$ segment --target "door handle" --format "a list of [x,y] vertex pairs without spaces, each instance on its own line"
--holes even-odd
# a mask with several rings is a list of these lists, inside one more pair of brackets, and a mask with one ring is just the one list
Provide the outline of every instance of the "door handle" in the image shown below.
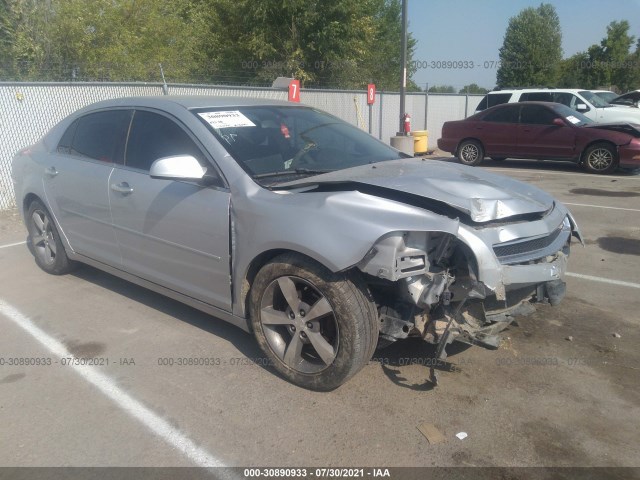
[[54,165],[45,169],[45,174],[49,176],[54,177],[59,173]]
[[126,195],[133,193],[133,188],[129,186],[130,185],[126,182],[122,182],[118,184],[111,184],[110,187],[113,191]]

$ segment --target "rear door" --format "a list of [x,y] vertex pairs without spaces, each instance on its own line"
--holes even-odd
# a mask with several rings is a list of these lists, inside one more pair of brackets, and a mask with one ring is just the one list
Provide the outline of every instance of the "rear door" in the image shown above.
[[553,120],[560,117],[553,110],[543,105],[523,105],[520,116],[520,124],[518,130],[518,155],[524,158],[557,159],[572,159],[575,154],[575,130],[568,125],[560,126],[553,124]]
[[226,310],[231,311],[229,214],[230,194],[219,175],[219,185],[205,186],[193,182],[153,179],[148,175],[151,164],[158,158],[176,155],[192,155],[212,172],[213,164],[192,135],[175,119],[156,111],[136,110],[128,139],[124,166],[116,166],[109,182],[109,195],[113,220],[125,270],[135,275],[183,294]]
[[128,129],[132,111],[119,109],[103,111],[89,114],[79,118],[67,129],[58,146],[55,154],[45,160],[44,188],[49,204],[72,248],[75,252],[116,267],[120,266],[121,258],[110,216],[108,184],[115,165],[123,162],[126,134]]
[[483,117],[481,121],[476,122],[475,128],[477,136],[482,142],[485,148],[485,153],[487,156],[506,157],[515,155],[517,151],[518,120],[520,107],[516,105],[504,105],[494,110]]

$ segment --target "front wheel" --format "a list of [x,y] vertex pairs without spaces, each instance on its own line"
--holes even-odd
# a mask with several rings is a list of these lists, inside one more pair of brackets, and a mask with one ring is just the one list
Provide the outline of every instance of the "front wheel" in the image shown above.
[[611,173],[617,166],[618,160],[616,151],[611,145],[604,143],[598,143],[591,146],[584,152],[583,157],[584,166],[589,173],[604,174]]
[[469,166],[475,166],[481,163],[484,157],[484,151],[482,145],[478,141],[474,140],[464,140],[460,145],[458,149],[458,158],[460,161],[462,163]]
[[36,200],[31,203],[26,216],[27,230],[28,228],[30,245],[35,256],[35,260],[38,266],[48,273],[58,275],[69,273],[74,268],[75,264],[67,256],[59,234],[50,214],[44,205],[40,201]]
[[337,388],[362,368],[370,359],[375,349],[378,337],[377,312],[365,285],[358,276],[352,273],[334,273],[305,257],[295,254],[285,254],[275,258],[263,267],[256,276],[250,295],[250,313],[253,332],[261,348],[279,373],[296,385],[313,390],[325,391]]

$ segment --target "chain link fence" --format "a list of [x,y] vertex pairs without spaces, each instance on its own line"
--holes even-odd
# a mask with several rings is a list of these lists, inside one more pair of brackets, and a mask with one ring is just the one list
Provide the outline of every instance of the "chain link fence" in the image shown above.
[[[54,125],[72,112],[97,101],[132,96],[159,96],[164,94],[163,84],[127,83],[0,83],[0,210],[12,209],[16,204],[10,174],[12,156],[19,150],[34,143]],[[377,92],[375,103],[371,106],[367,105],[366,92],[362,91],[302,89],[301,102],[328,112],[369,132],[376,137],[388,143],[398,130],[400,125],[399,96],[397,92]],[[434,146],[445,121],[461,119],[473,113],[483,95],[407,93],[405,110],[412,116],[412,130],[429,130],[430,147]],[[245,87],[190,85],[168,85],[168,95],[204,95],[245,97],[287,100],[287,91],[262,87]]]

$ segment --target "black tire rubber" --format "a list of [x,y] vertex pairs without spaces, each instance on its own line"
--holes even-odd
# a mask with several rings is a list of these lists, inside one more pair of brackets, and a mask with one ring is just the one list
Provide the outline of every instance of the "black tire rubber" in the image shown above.
[[[610,144],[601,142],[602,143],[596,143],[588,147],[584,152],[582,158],[584,168],[590,173],[599,174],[608,174],[614,171],[618,165],[618,154],[614,147]],[[592,155],[599,150],[607,150],[611,156],[611,163],[607,166],[603,168],[602,167],[594,166],[592,156]]]
[[[309,258],[293,253],[288,253],[276,257],[262,267],[256,276],[251,288],[249,310],[254,335],[260,347],[275,368],[284,378],[301,387],[318,391],[328,391],[337,388],[358,372],[372,357],[376,348],[379,330],[377,309],[365,284],[357,272],[334,273]],[[320,372],[314,373],[304,373],[287,366],[271,348],[264,333],[260,318],[262,298],[268,286],[274,281],[283,276],[298,277],[312,284],[331,304],[339,332],[339,341],[336,356],[332,364]]]
[[466,165],[471,166],[475,166],[479,165],[482,161],[484,157],[484,150],[482,146],[479,141],[473,140],[464,140],[459,146],[457,156],[460,162]]
[[[26,215],[26,223],[29,234],[30,249],[34,255],[36,263],[41,269],[50,274],[57,275],[63,275],[69,273],[75,268],[77,264],[69,259],[62,243],[59,233],[51,215],[45,206],[38,200],[34,200],[30,205]],[[33,218],[35,212],[42,212],[48,219],[53,242],[55,242],[56,252],[55,257],[51,263],[45,262],[36,252],[37,247],[34,243],[34,238],[36,237],[37,231]]]

